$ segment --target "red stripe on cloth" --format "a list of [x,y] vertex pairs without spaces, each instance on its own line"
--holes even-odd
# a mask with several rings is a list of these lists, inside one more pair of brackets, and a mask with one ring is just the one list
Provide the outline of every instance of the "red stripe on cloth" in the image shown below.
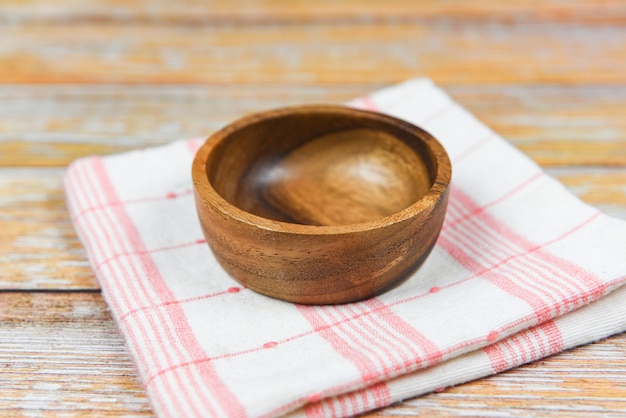
[[[485,348],[484,343],[490,340],[489,336],[479,336],[472,339],[466,340],[442,350],[442,360],[448,360],[450,354],[461,354],[474,349]],[[358,397],[360,399],[368,394],[370,388],[366,387],[361,389],[339,395],[336,399],[341,402],[345,402],[348,398],[353,401]],[[277,415],[281,415],[303,404],[303,400],[301,399],[289,403],[272,411],[264,416],[266,418]],[[529,315],[517,319],[499,328],[499,331],[503,333],[512,329],[518,328],[521,324],[525,324],[535,318],[535,315]],[[342,391],[347,390],[359,383],[361,380],[346,382],[331,388],[327,388],[325,394],[336,393],[342,393]],[[541,350],[540,355],[534,359],[542,358],[548,355],[545,345],[539,344],[541,337],[536,330],[539,327],[533,327],[526,331],[533,333],[532,340],[538,343]],[[320,402],[325,406],[333,405],[335,398],[323,398]],[[626,281],[626,276],[611,281],[607,286],[615,285]],[[414,299],[414,297],[393,303],[394,305],[404,303]],[[369,409],[358,409],[353,415],[367,411]],[[446,287],[451,287],[455,285],[452,284]],[[304,406],[305,410],[310,406]],[[500,332],[494,332],[496,335]],[[477,343],[480,346],[476,347]]]
[[494,271],[500,265],[496,264],[487,268],[479,262],[446,236],[440,236],[438,244],[445,250],[458,262],[474,274],[471,278],[479,277],[490,282],[509,294],[523,300],[532,308],[537,320],[549,318],[551,314],[549,305],[533,292],[520,286],[513,280],[508,277]]
[[[124,330],[131,336],[137,328],[140,337],[139,341],[132,341],[136,351],[143,357],[150,356],[154,364],[158,366],[164,362],[167,364],[175,360],[172,355],[179,358],[183,355],[168,324],[168,318],[156,312],[157,319],[147,315],[143,319],[147,324],[140,321],[125,324]],[[140,257],[138,266],[133,260],[127,260],[131,275],[122,262],[111,264],[109,276],[115,283],[115,288],[129,290],[122,292],[122,296],[126,301],[128,309],[138,303],[144,304],[155,302],[150,298],[158,297],[159,283],[154,281],[154,273],[159,271],[144,258]],[[98,219],[109,223],[105,227],[110,240],[116,246],[123,250],[130,248],[141,248],[142,244],[135,227],[127,216],[121,205],[112,205],[114,213],[105,210]],[[91,190],[101,190],[104,195],[105,202],[114,202],[119,200],[101,159],[94,158],[85,173],[84,178],[91,179]],[[196,416],[200,416],[202,408],[213,412],[212,406],[208,404],[199,407],[191,396],[191,392],[185,392],[183,396],[188,406],[195,412]],[[151,345],[147,348],[144,343],[155,338],[167,340],[166,349],[160,350],[153,350]],[[151,287],[146,287],[141,279],[143,273],[151,282]],[[175,375],[176,385],[180,386],[184,384],[181,376]],[[167,380],[161,383],[168,388],[172,386]],[[147,363],[142,366],[145,371],[151,370]],[[194,379],[189,374],[188,379]],[[113,293],[109,298],[114,298]],[[132,298],[128,299],[128,293]],[[174,350],[173,354],[168,350]],[[201,402],[203,398],[199,396]]]
[[[563,305],[567,306],[572,301],[575,305],[581,300],[581,296],[585,291],[578,283],[561,280],[561,275],[551,266],[538,257],[536,252],[531,252],[523,257],[516,257],[517,254],[525,253],[527,249],[516,247],[506,240],[491,231],[484,228],[479,221],[470,220],[461,228],[457,228],[448,235],[459,238],[465,250],[478,259],[482,259],[483,268],[494,264],[498,265],[497,271],[501,274],[508,276],[524,287],[530,289],[545,299],[549,299],[551,308],[559,314]],[[485,242],[490,242],[490,247],[485,248]],[[507,260],[504,264],[501,260]]]
[[511,354],[511,357],[515,359],[514,361],[521,364],[525,363],[526,359],[526,348],[516,334],[502,341],[506,344],[507,348]]
[[[65,180],[65,184],[66,190],[71,199],[70,211],[74,214],[79,213],[82,208],[91,206],[93,201],[97,201],[96,197],[92,195],[93,189],[91,186],[84,183],[85,177],[83,173],[83,166],[88,165],[91,160],[81,160],[72,164],[67,173]],[[126,292],[122,291],[119,297],[113,295],[118,288],[108,280],[103,280],[99,279],[102,289],[103,295],[115,314],[122,312],[130,305]],[[82,233],[84,228],[79,225],[75,225],[93,265],[99,254],[106,254],[106,247],[101,240],[95,239],[95,235]],[[135,358],[138,364],[140,370],[146,370],[146,366],[148,362],[144,352],[139,349],[139,339],[135,334],[134,329],[128,329],[126,336],[126,342],[129,347],[135,354]],[[85,230],[94,231],[101,230],[102,225],[100,225],[101,219],[96,219],[85,222]],[[96,271],[96,274],[100,276],[101,273]]]
[[[367,347],[363,344],[363,339],[354,339],[348,340],[340,334],[346,332],[344,324],[353,322],[359,317],[352,317],[351,320],[335,321],[332,318],[332,311],[338,309],[337,307],[326,307],[304,306],[299,305],[298,310],[304,317],[333,348],[337,352],[347,360],[354,364],[361,376],[361,386],[369,386],[377,383],[380,379],[380,375],[383,371],[380,364],[376,364],[372,359],[361,350],[357,349],[354,344],[360,345],[362,349]],[[384,399],[391,399],[389,391]],[[323,316],[327,315],[331,318],[330,322]],[[377,407],[386,405],[387,403],[382,402]]]
[[[582,295],[583,302],[587,303],[598,298],[604,294],[607,289],[607,285],[601,281],[598,277],[570,261],[559,258],[552,254],[545,251],[539,251],[540,256],[547,262],[555,266],[572,279],[577,279],[576,284],[581,282],[585,285],[586,290]],[[595,219],[599,214],[598,212],[594,218]]]
[[[304,410],[306,416],[312,418],[322,417],[326,417],[325,408],[326,404],[319,402],[314,402],[307,404]],[[330,417],[336,417],[337,415],[334,410]],[[342,416],[347,416],[347,413],[344,414],[342,410]]]
[[368,96],[364,96],[360,98],[360,102],[365,110],[376,111],[377,107],[373,100]]
[[[87,167],[92,163],[92,159],[82,161],[74,166],[70,183],[75,184],[77,196],[82,196],[85,201],[85,206],[90,206],[99,202],[99,198],[94,194],[100,185],[85,183],[86,179],[90,178],[86,171]],[[96,271],[100,279],[104,297],[111,305],[114,309],[114,313],[122,312],[132,305],[126,291],[119,292],[119,300],[116,291],[123,288],[117,282],[122,282],[124,278],[120,278],[113,270],[110,275],[111,283],[105,279]],[[91,255],[92,260],[97,258],[98,254],[107,254],[107,248],[114,245],[110,237],[110,228],[103,224],[104,217],[98,217],[92,220],[87,220],[87,228],[97,233],[88,235],[93,242],[93,251]],[[129,347],[135,355],[135,360],[138,364],[140,370],[148,370],[148,357],[155,362],[159,362],[152,351],[145,353],[140,342],[145,336],[137,337],[133,328],[126,329],[126,340]],[[98,238],[97,232],[104,232],[107,238],[106,243]],[[135,290],[131,285],[129,289],[131,292]]]
[[[388,307],[381,302],[378,307],[373,307],[365,302],[352,305],[354,309],[360,311],[362,319],[368,319],[371,323],[371,334],[377,337],[383,346],[390,348],[390,357],[395,359],[393,369],[388,371],[396,375],[411,371],[424,362],[426,355],[423,351],[420,351],[420,347],[411,340],[411,333],[407,332],[408,335],[403,335],[402,330],[403,326],[389,327],[389,319],[385,319],[384,311],[389,311]],[[406,326],[407,329],[411,326]]]
[[[564,347],[564,341],[561,333],[554,321],[549,320],[538,326],[520,332],[519,334],[497,343],[486,347],[483,350],[488,357],[494,373],[499,373],[503,371],[544,357],[562,351]],[[537,346],[540,352],[535,351]]]
[[[556,256],[543,249],[545,246],[561,240],[575,232],[598,216],[599,212],[580,225],[571,229],[547,244],[539,246],[519,234],[514,232],[506,225],[484,211],[466,193],[455,187],[452,191],[454,197],[453,201],[467,210],[475,214],[478,221],[510,244],[522,249],[527,254],[533,253],[533,255],[555,269],[557,275],[559,269],[561,282],[582,291],[583,302],[589,302],[588,297],[596,298],[605,293],[606,287],[599,278],[574,263]],[[535,175],[514,189],[517,193],[533,182],[537,178],[542,176]],[[514,195],[510,192],[495,200],[499,204]],[[490,202],[487,206],[493,206]]]
[[[327,322],[323,325],[319,327],[315,327],[310,330],[297,334],[291,336],[287,338],[274,342],[277,345],[285,344],[314,334],[318,334],[322,331],[344,325],[348,322],[368,316],[372,315],[376,313],[376,309],[372,310],[367,310],[361,313],[357,313],[352,316],[348,316],[335,321]],[[192,363],[188,361],[177,364],[171,365],[164,369],[152,375],[149,379],[153,379],[158,375],[166,373],[178,368],[188,367],[194,364],[205,362],[215,361],[227,358],[234,358],[256,352],[264,349],[263,345],[258,347],[254,347],[213,357],[207,357],[195,359]],[[399,304],[413,300],[414,298],[410,298],[410,299],[394,303],[394,305]],[[229,292],[235,292],[230,289],[229,288]],[[312,308],[310,307],[302,307],[305,308]]]
[[515,194],[519,192],[546,174],[542,171],[539,171],[531,176],[527,179],[513,188],[508,192],[494,200],[484,205],[480,206],[473,202],[469,196],[463,193],[458,188],[452,191],[462,199],[452,201],[452,205],[457,202],[465,207],[466,214],[444,225],[442,229],[444,231],[469,218],[477,215],[485,211],[485,210],[506,200]]
[[185,190],[180,192],[169,192],[162,195],[153,196],[149,196],[141,198],[125,200],[125,201],[120,200],[113,202],[108,202],[96,204],[84,207],[71,216],[72,223],[77,223],[83,216],[94,211],[98,211],[120,205],[126,205],[146,203],[163,200],[177,198],[193,194],[193,190]]
[[[114,313],[118,314],[128,309],[133,305],[128,293],[136,291],[132,285],[134,276],[128,275],[122,266],[120,270],[113,270],[105,276],[100,272],[96,271],[102,287],[103,295],[112,308]],[[97,259],[99,254],[105,255],[109,252],[114,251],[114,247],[117,245],[112,236],[115,228],[108,224],[109,220],[102,216],[94,219],[86,220],[86,229],[95,233],[85,235],[93,242],[90,246],[90,259]],[[100,199],[97,195],[99,184],[87,181],[92,177],[88,173],[93,159],[80,161],[72,175],[72,182],[77,188],[78,196],[82,196],[85,202],[84,207],[90,207],[100,203]],[[140,331],[138,336],[133,327],[125,329],[125,339],[130,351],[132,352],[140,370],[146,372],[150,361],[158,363],[158,358],[153,350],[144,350],[143,342],[147,336]],[[172,414],[167,405],[163,405],[163,410],[170,415]],[[131,286],[125,286],[128,282]],[[137,296],[133,294],[133,298]]]
[[[376,379],[378,374],[381,374],[383,379],[392,377],[386,364],[393,363],[394,360],[390,352],[386,349],[382,350],[382,345],[377,339],[373,337],[367,325],[368,317],[358,314],[352,314],[349,312],[350,308],[343,306],[320,306],[317,311],[326,323],[341,324],[332,326],[326,330],[334,333],[346,343],[352,349],[356,348],[359,358],[354,359],[366,367],[361,370],[364,381],[371,385],[372,379]],[[344,354],[346,358],[354,358],[348,351]],[[384,356],[385,351],[389,356]]]
[[[70,218],[74,218],[76,214],[80,212],[82,207],[89,206],[89,202],[85,202],[86,196],[79,183],[80,176],[79,174],[80,166],[86,162],[84,160],[80,160],[71,165],[66,175],[65,184],[66,192],[71,198],[68,203],[68,207],[70,211]],[[83,228],[75,224],[75,228],[76,228],[89,256],[91,257],[90,261],[94,262],[95,255],[104,251],[100,248],[95,247],[100,244],[92,239],[91,234],[82,234]],[[92,230],[92,228],[90,225],[83,229]]]
[[508,368],[508,364],[505,357],[501,344],[494,344],[484,348],[484,351],[487,355],[491,364],[494,373],[498,373]]
[[522,332],[519,336],[523,339],[523,343],[528,347],[527,353],[530,360],[537,358],[538,354],[536,351],[536,349],[535,345],[530,337],[528,332]]
[[[170,319],[175,325],[174,330],[162,325],[167,323],[166,319],[158,309],[153,311],[160,320],[158,324],[153,322],[149,324],[154,331],[164,328],[168,340],[161,343],[170,345],[180,360],[171,358],[167,359],[167,364],[177,364],[185,358],[182,349],[193,358],[207,357],[195,336],[180,305],[171,305],[168,310],[170,314]],[[133,250],[139,252],[139,266],[146,275],[160,302],[172,300],[176,297],[165,282],[153,258],[147,250],[139,232],[122,205],[116,205],[114,209],[117,223],[121,224]],[[246,416],[245,410],[238,400],[220,379],[213,365],[209,362],[205,362],[198,369],[204,384],[213,394],[215,400],[229,416]],[[93,172],[97,176],[98,184],[104,192],[109,202],[119,201],[115,187],[112,183],[101,159],[93,159],[92,164]],[[188,398],[189,404],[179,406],[181,411],[189,407],[195,408],[200,417],[213,408],[208,399],[199,394],[201,405],[195,405],[192,398]],[[178,373],[175,373],[179,391],[184,396],[189,390],[200,389],[198,385],[192,385],[179,379]],[[195,381],[193,374],[186,370],[187,377],[191,382]],[[140,286],[143,287],[141,280],[137,280]],[[147,292],[144,287],[143,291],[147,296]],[[137,322],[141,330],[142,325]],[[150,321],[152,316],[147,316]]]
[[[445,238],[457,245],[473,259],[475,263],[480,264],[480,269],[486,269],[489,265],[499,264],[497,271],[502,276],[510,279],[531,294],[535,294],[543,299],[550,299],[550,309],[558,309],[560,301],[566,297],[557,287],[551,285],[549,279],[540,284],[528,275],[528,271],[521,265],[524,258],[514,258],[505,263],[498,264],[516,254],[514,250],[508,249],[506,240],[500,240],[497,235],[490,235],[468,222],[461,227],[450,229]],[[554,292],[560,297],[555,297]]]
[[[497,264],[476,272],[471,276],[448,285],[439,286],[439,290],[451,288],[466,282],[480,277],[487,272],[512,259],[526,255],[526,251],[514,255]],[[489,339],[485,336],[480,336],[460,343],[442,350],[442,355],[444,356],[471,348],[478,344],[482,344]],[[533,252],[557,242],[573,233],[591,222],[600,215],[596,213],[589,218],[565,232],[561,235],[531,249],[529,251]],[[536,314],[532,314],[517,319],[501,327],[498,331],[503,332],[518,328],[522,325],[532,322],[536,322]],[[430,291],[406,298],[398,300],[390,304],[389,307],[412,302],[428,295]],[[274,410],[271,414],[280,414],[290,410],[294,407],[302,404],[303,400],[297,400]],[[347,382],[333,388],[329,388],[326,393],[336,393],[349,388],[357,384],[359,382]],[[626,277],[621,277],[608,283],[605,287],[608,288],[626,280]],[[290,340],[300,338],[311,333],[307,332],[289,339]],[[545,357],[546,354],[542,351],[539,358]],[[345,396],[356,396],[352,394]],[[374,313],[374,310],[368,313]]]
[[554,354],[561,352],[564,348],[564,342],[563,337],[557,325],[552,321],[548,321],[538,326],[546,335],[548,339],[548,351],[549,355]]
[[[560,300],[569,300],[568,297],[562,290],[567,290],[571,295],[573,287],[577,295],[584,293],[584,289],[576,282],[572,283],[574,285],[564,287],[564,282],[555,281],[552,276],[559,276],[559,273],[553,267],[542,259],[536,256],[535,252],[531,252],[525,257],[517,257],[512,259],[509,263],[518,264],[520,269],[530,274],[535,275],[542,279],[540,283],[536,279],[531,286],[540,289],[549,290],[559,296]],[[489,253],[501,253],[500,258],[494,257],[498,264],[502,259],[506,259],[519,253],[528,251],[528,248],[520,248],[513,245],[511,243],[487,228],[478,220],[468,220],[466,227],[466,231],[454,231],[462,236],[479,250],[484,243],[480,237],[487,237],[491,242],[492,246]],[[512,274],[516,275],[514,271]]]
[[442,353],[439,347],[421,333],[405,320],[394,312],[378,298],[374,298],[364,301],[364,304],[370,308],[380,318],[390,327],[409,340],[411,345],[408,345],[409,349],[413,347],[419,348],[422,353],[419,357],[413,359],[416,365],[422,367],[432,365],[440,362],[442,358]]
[[[558,295],[558,302],[555,306],[556,311],[560,314],[561,304],[567,307],[570,303],[577,307],[587,292],[577,280],[573,281],[565,275],[554,265],[548,262],[540,255],[545,252],[531,251],[532,247],[520,247],[490,229],[486,228],[480,219],[467,219],[465,228],[455,232],[462,235],[473,246],[479,250],[488,241],[490,246],[484,254],[493,254],[495,249],[502,254],[501,258],[508,259],[520,253],[528,253],[523,257],[515,257],[508,262],[500,264],[499,268],[501,272],[515,276],[522,283],[538,290],[554,302],[554,295]],[[519,272],[526,272],[523,276],[519,276]],[[501,261],[495,257],[496,262]]]
[[441,118],[455,107],[457,103],[450,101],[420,121],[420,125],[424,125],[427,124],[432,123],[436,120]]
[[[359,394],[351,399],[352,400],[359,397],[363,400],[361,403],[353,402],[349,404],[343,399],[339,402],[338,402],[341,409],[346,411],[342,416],[352,416],[362,411],[366,411],[380,408],[388,405],[392,402],[389,389],[385,382],[380,382],[368,387],[368,391],[360,391]],[[329,402],[329,404],[334,411],[336,402]]]
[[458,164],[474,152],[479,148],[495,139],[497,135],[491,131],[488,135],[477,141],[467,149],[463,151],[451,159],[453,164]]
[[142,306],[137,308],[132,309],[119,317],[118,320],[120,322],[124,322],[127,317],[137,314],[139,312],[152,309],[162,308],[171,305],[179,304],[180,305],[187,303],[204,300],[236,293],[241,289],[237,287],[231,287],[226,290],[209,294],[202,295],[194,297],[168,301],[153,305],[146,306]]
[[[363,308],[363,304],[350,304],[342,306],[349,315],[341,315],[346,319],[359,316],[358,324],[353,321],[347,321],[348,323],[352,322],[351,327],[357,330],[362,337],[367,343],[368,346],[372,346],[373,350],[382,352],[382,358],[386,360],[380,363],[385,365],[383,374],[388,378],[390,378],[397,373],[401,373],[406,370],[412,365],[411,356],[407,354],[398,343],[397,339],[387,333],[385,329],[380,327],[376,320],[376,315],[362,315],[362,311],[359,312],[359,308]],[[394,368],[389,368],[384,364],[394,364]]]
[[514,337],[506,339],[500,342],[505,349],[508,353],[509,361],[512,364],[521,364],[520,356],[519,347],[514,344]]
[[[157,355],[155,364],[158,366],[163,360],[167,364],[174,362],[176,358],[183,358],[180,344],[177,344],[176,336],[171,333],[174,327],[167,324],[173,319],[155,311],[156,320],[149,314],[142,319],[148,321],[148,325],[139,321],[127,323],[125,329],[130,331],[137,327],[142,334],[143,345],[138,345],[139,353],[143,350],[149,353],[157,353],[165,357],[162,361]],[[130,306],[134,306],[138,303],[146,303],[140,301],[140,293],[147,297],[151,292],[158,300],[158,292],[169,291],[165,285],[157,279],[160,273],[148,255],[134,259],[125,260],[133,271],[133,276],[127,278],[121,277],[116,287],[129,289],[135,296]],[[121,225],[123,229],[121,234],[127,238],[119,238],[120,244],[129,239],[130,248],[142,250],[143,245],[140,237],[121,206],[115,205],[115,217],[110,224],[112,230]],[[201,394],[197,394],[197,400],[190,398],[192,391],[186,391],[183,395],[186,402],[185,410],[190,407],[197,415],[202,416],[207,411],[216,411]],[[102,170],[97,183],[104,186],[104,190],[107,195],[107,201],[115,201],[117,195],[112,185],[108,183],[108,178],[103,165],[97,170]],[[166,341],[161,350],[153,350],[152,346],[145,347],[145,341],[154,341],[155,338]],[[142,272],[150,282],[150,287],[145,287],[140,279]],[[184,382],[180,376],[176,375],[172,377],[177,381],[177,386],[183,386]],[[166,389],[173,386],[168,380],[162,382]],[[118,263],[123,274],[124,268],[122,261],[113,264],[114,268]],[[191,381],[195,378],[189,373],[185,378]],[[102,216],[106,216],[110,213],[106,212]],[[111,274],[115,277],[113,269]],[[149,297],[148,302],[152,303]],[[173,355],[170,350],[174,351]],[[138,265],[134,264],[138,261]]]
[[[471,198],[456,187],[452,187],[450,210],[454,215],[455,205],[472,215],[482,228],[473,227],[468,221],[469,216],[458,218],[447,225],[439,241],[440,245],[460,263],[474,273],[495,284],[508,293],[517,297],[528,303],[536,313],[538,322],[542,322],[553,316],[552,309],[571,310],[570,304],[579,305],[581,300],[587,302],[590,298],[597,298],[605,292],[605,286],[597,277],[568,261],[550,254],[537,245],[510,230],[507,226],[482,210]],[[526,257],[533,257],[553,267],[559,274],[554,278],[545,274],[541,277],[546,280],[541,286],[532,284],[534,276],[529,276],[527,271],[511,262],[517,259],[522,260]],[[503,253],[500,260],[495,262],[474,249],[479,248],[500,251],[504,244],[493,237],[500,237],[502,241],[521,249],[517,254]],[[570,290],[571,297],[559,300],[552,306],[545,302],[544,297],[555,300],[548,290],[559,286],[567,286]],[[502,273],[505,263],[509,269],[516,272],[512,274],[517,280],[512,280]],[[572,287],[582,291],[576,292],[571,291]],[[503,202],[505,198],[499,198],[497,202]],[[513,196],[509,191],[505,197]],[[473,239],[468,239],[468,235],[472,235]],[[561,291],[553,291],[558,295]],[[492,264],[487,268],[485,264]],[[521,190],[520,186],[515,190]]]
[[[554,292],[566,299],[560,288],[566,285],[565,290],[570,290],[574,289],[578,295],[583,294],[585,290],[576,282],[567,283],[562,281],[556,282],[556,286],[552,285],[554,281],[550,275],[560,277],[561,274],[555,266],[547,262],[542,258],[537,256],[533,249],[533,245],[529,245],[521,247],[516,243],[509,240],[501,235],[496,231],[490,228],[479,218],[474,220],[468,216],[463,216],[466,223],[466,230],[465,235],[469,234],[468,239],[474,242],[471,244],[479,247],[485,243],[481,242],[479,237],[486,237],[483,241],[491,243],[492,251],[502,251],[504,255],[502,258],[507,259],[512,256],[522,253],[527,253],[527,257],[515,257],[514,261],[522,265],[524,269],[542,277],[541,287],[549,288]],[[451,217],[460,212],[460,207],[454,203],[450,205],[450,212]],[[451,221],[449,225],[459,222]]]
[[203,138],[195,138],[197,139],[187,140],[186,143],[187,147],[190,152],[195,155],[195,154],[203,143],[204,143],[205,139]]
[[542,334],[538,331],[538,327],[533,327],[523,332],[526,334],[532,335],[532,338],[535,345],[538,348],[539,352],[539,357],[537,358],[542,358],[548,355],[548,352],[545,344],[541,344],[542,338]]
[[[382,380],[391,378],[416,369],[440,362],[443,355],[436,345],[430,341],[378,299],[371,299],[362,304],[333,307],[299,307],[299,310],[319,334],[328,341],[335,350],[357,367],[362,377],[360,386],[376,388],[373,392],[371,390],[359,392],[361,405],[355,404],[357,396],[350,397],[352,411],[362,411],[363,405],[368,409],[381,407],[389,404],[391,400],[388,388]],[[372,320],[379,319],[387,326],[374,329],[372,324],[368,323],[368,319]],[[359,305],[369,308],[363,312],[354,311]],[[402,342],[393,332],[402,336],[407,340]],[[342,408],[349,407],[345,404],[340,404]],[[314,416],[317,410],[311,410]]]
[[[456,106],[457,106],[456,102],[452,101],[448,101],[447,103],[435,110],[430,114],[423,118],[419,123],[421,125],[431,123],[438,119],[442,117]],[[352,104],[356,102],[358,107],[365,110],[383,112],[374,100],[369,96],[363,96],[352,101]],[[406,98],[400,99],[396,98],[396,102],[401,103],[405,99],[407,99],[413,96],[413,92],[409,92]]]
[[[548,356],[548,350],[545,344],[541,343],[543,337],[537,332],[538,327],[534,327],[521,332],[525,332],[521,335],[529,348],[528,352],[535,360]],[[442,350],[443,359],[448,359],[447,355],[463,353],[473,349],[485,348],[484,343],[490,340],[489,336],[479,336],[470,340],[466,340]],[[346,393],[335,398],[325,398],[320,401],[321,405],[305,405],[305,411],[309,408],[316,408],[323,411],[325,407],[334,407],[334,401],[344,405],[348,399],[354,401],[358,396],[359,400],[364,396],[363,392],[368,392],[370,388],[364,388],[354,392]],[[516,319],[499,328],[494,334],[504,333],[528,323],[537,317],[533,314]],[[305,399],[300,399],[282,406],[265,415],[267,417],[281,415],[305,403]],[[326,390],[325,394],[342,393],[361,381],[346,382]],[[559,237],[545,243],[542,245],[548,245],[559,240],[587,224],[597,217],[596,214]],[[626,281],[626,275],[610,281],[606,284],[607,289]],[[394,302],[393,306],[410,302],[426,295],[421,294]],[[479,277],[476,275],[440,288],[444,289],[455,286],[461,283]],[[368,411],[365,409],[360,409],[355,411],[353,415]],[[545,326],[549,327],[551,322],[545,322]],[[559,344],[553,344],[553,347],[557,348]]]
[[116,260],[121,257],[125,257],[137,255],[151,254],[166,251],[170,251],[197,245],[206,244],[206,241],[202,239],[196,239],[196,240],[175,245],[155,248],[143,251],[143,250],[126,251],[122,252],[117,252],[113,255],[97,263],[94,263],[94,269],[99,270],[104,265]]
[[[353,416],[374,409],[374,405],[378,405],[381,401],[381,396],[386,398],[386,393],[389,391],[385,382],[381,382],[360,391],[329,398],[311,400],[304,406],[302,410],[308,418],[341,417]],[[361,398],[367,397],[366,403],[357,403],[353,401],[357,398]],[[340,409],[339,414],[336,409]]]

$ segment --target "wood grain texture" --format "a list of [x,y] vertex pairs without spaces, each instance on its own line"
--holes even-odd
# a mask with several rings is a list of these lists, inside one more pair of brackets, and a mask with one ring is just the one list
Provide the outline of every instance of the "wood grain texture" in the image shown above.
[[0,169],[0,289],[95,289],[99,288],[86,258],[86,254],[72,227],[66,207],[62,187],[62,169],[32,169]]
[[[303,304],[334,304],[354,302],[375,296],[399,283],[423,263],[435,244],[443,223],[447,206],[452,163],[442,145],[427,132],[403,121],[386,115],[338,106],[299,106],[256,113],[237,120],[211,136],[198,150],[192,165],[192,173],[196,206],[203,233],[217,260],[232,277],[248,288],[278,299]],[[392,200],[386,193],[394,189],[403,194],[400,206],[380,208]]]
[[[77,290],[98,288],[98,284],[90,268],[83,249],[70,223],[63,196],[62,179],[64,168],[2,168],[0,172],[0,247],[0,289],[68,289]],[[595,206],[606,213],[626,220],[626,168],[556,168],[547,170],[549,174],[555,177],[586,202]]]
[[[87,88],[80,85],[0,86],[0,166],[65,166],[75,159],[86,155],[119,152],[134,148],[163,144],[179,138],[205,137],[236,118],[250,112],[290,105],[313,103],[341,103],[383,87],[382,83],[373,82],[357,85],[314,86],[302,84],[285,88],[279,84],[244,86],[237,85],[151,86],[91,86]],[[491,86],[445,86],[448,93],[481,120],[543,166],[602,165],[625,166],[626,159],[626,87],[506,85]]]
[[[292,104],[339,103],[409,77],[425,75],[433,78],[464,106],[544,167],[584,200],[613,215],[626,220],[626,3],[621,0],[592,1],[526,0],[503,2],[458,0],[320,1],[243,0],[185,1],[103,0],[82,3],[73,0],[7,0],[0,3],[0,416],[150,416],[149,406],[100,295],[70,291],[98,288],[65,211],[61,187],[62,168],[74,158],[166,143],[177,138],[205,136],[244,113]],[[502,374],[401,403],[369,416],[486,416],[624,416],[626,335],[620,335]],[[21,289],[39,292],[1,293]]]
[[[124,343],[106,309],[100,294],[78,293],[41,294],[25,293],[0,293],[0,378],[2,385],[0,396],[0,416],[40,416],[46,414],[60,416],[151,416],[149,404],[140,385],[133,365],[125,351]],[[400,403],[389,408],[366,415],[370,417],[407,416],[458,416],[462,414],[473,416],[545,416],[580,417],[599,416],[622,416],[626,406],[626,363],[623,356],[626,351],[626,333],[601,342],[577,348],[553,357],[494,376]]]
[[426,19],[493,20],[514,21],[524,20],[540,21],[616,23],[626,19],[626,7],[621,0],[604,0],[600,6],[596,0],[578,0],[574,2],[527,0],[494,3],[488,0],[458,1],[425,0],[414,2],[405,0],[371,1],[346,0],[339,2],[331,0],[316,1],[312,0],[285,3],[281,0],[215,0],[211,1],[187,0],[182,4],[163,1],[153,1],[148,4],[140,0],[102,0],[95,3],[77,3],[71,0],[39,0],[23,1],[9,0],[0,4],[0,17],[12,22],[41,20],[67,23],[77,20],[101,23],[111,21],[145,21],[164,24],[183,23],[241,23],[277,22],[286,23],[318,21],[351,22]]
[[467,86],[446,88],[453,98],[463,105],[488,126],[508,140],[542,166],[626,166],[626,89],[622,86],[607,87],[587,86],[526,86],[508,85],[506,86]]
[[623,356],[626,351],[626,333],[598,343],[583,346],[537,362],[503,373],[448,389],[441,393],[434,393],[407,401],[382,411],[365,415],[369,418],[395,416],[466,416],[535,417],[547,416],[566,417],[622,417],[626,408],[626,363]]
[[5,83],[169,83],[244,84],[277,83],[284,85],[303,84],[361,84],[369,82],[392,83],[425,74],[442,84],[545,83],[571,84],[576,83],[613,85],[626,82],[626,25],[605,26],[555,25],[546,23],[516,24],[493,23],[482,25],[437,23],[378,23],[343,25],[321,23],[306,27],[298,25],[243,25],[156,26],[146,23],[129,24],[116,22],[96,27],[88,22],[77,22],[69,26],[46,22],[0,25],[0,79]]
[[134,366],[127,354],[124,343],[99,294],[74,293],[57,294],[0,293],[0,379],[2,389],[0,393],[0,416],[12,417],[27,416],[152,416],[143,388],[138,382]]
[[290,219],[304,224],[321,225],[345,225],[378,220],[402,211],[424,197],[432,185],[428,167],[425,163],[422,156],[418,156],[412,148],[395,137],[380,131],[359,128],[323,135],[292,150],[278,163],[269,168],[266,173],[268,181],[262,192],[264,199]]

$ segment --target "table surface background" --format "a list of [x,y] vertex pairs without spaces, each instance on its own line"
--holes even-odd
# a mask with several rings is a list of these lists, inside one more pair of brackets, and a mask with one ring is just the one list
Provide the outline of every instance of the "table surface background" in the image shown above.
[[[585,201],[619,218],[626,219],[626,2],[581,0],[463,1],[354,0],[342,1],[173,1],[109,0],[78,2],[71,0],[7,0],[0,2],[0,388],[0,416],[43,415],[151,416],[151,409],[66,212],[61,182],[66,165],[78,157],[161,144],[180,138],[205,136],[243,113],[285,105],[317,102],[338,103],[410,77],[429,76],[457,100],[543,167]],[[403,402],[369,416],[416,415],[587,416],[600,414],[622,416],[626,413],[626,335],[622,334],[502,374]]]

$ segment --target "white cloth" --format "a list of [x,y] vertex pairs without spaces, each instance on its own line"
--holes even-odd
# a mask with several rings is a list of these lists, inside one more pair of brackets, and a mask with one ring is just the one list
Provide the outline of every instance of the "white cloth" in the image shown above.
[[377,92],[349,103],[403,118],[430,131],[446,147],[454,166],[449,207],[440,239],[424,265],[402,285],[374,299],[340,306],[299,306],[262,296],[242,287],[223,271],[204,242],[195,211],[190,175],[191,160],[201,140],[179,141],[166,146],[105,157],[79,159],[69,167],[65,181],[69,211],[102,287],[102,292],[127,343],[156,414],[161,417],[205,416],[224,417],[296,415],[319,416],[348,416],[391,404],[395,401],[498,372],[582,344],[626,330],[626,257],[626,223],[602,214],[577,199],[554,179],[452,100],[428,80],[418,78]]

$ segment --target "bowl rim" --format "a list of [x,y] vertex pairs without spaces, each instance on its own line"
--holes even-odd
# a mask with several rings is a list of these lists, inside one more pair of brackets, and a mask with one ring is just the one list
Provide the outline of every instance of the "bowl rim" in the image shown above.
[[[283,107],[251,113],[237,119],[210,135],[198,149],[192,163],[192,178],[195,196],[206,206],[212,207],[224,216],[260,229],[288,234],[315,235],[330,235],[352,233],[378,229],[410,219],[436,205],[449,188],[452,175],[452,169],[449,157],[444,147],[435,137],[425,130],[406,121],[387,114],[354,108],[342,105],[312,104]],[[218,144],[233,133],[247,126],[273,118],[290,115],[302,114],[311,112],[341,114],[368,118],[400,128],[419,138],[434,154],[437,164],[437,172],[430,190],[421,198],[403,210],[387,216],[364,222],[342,225],[308,225],[275,220],[263,217],[244,210],[229,202],[214,189],[207,175],[206,165],[209,156]]]

